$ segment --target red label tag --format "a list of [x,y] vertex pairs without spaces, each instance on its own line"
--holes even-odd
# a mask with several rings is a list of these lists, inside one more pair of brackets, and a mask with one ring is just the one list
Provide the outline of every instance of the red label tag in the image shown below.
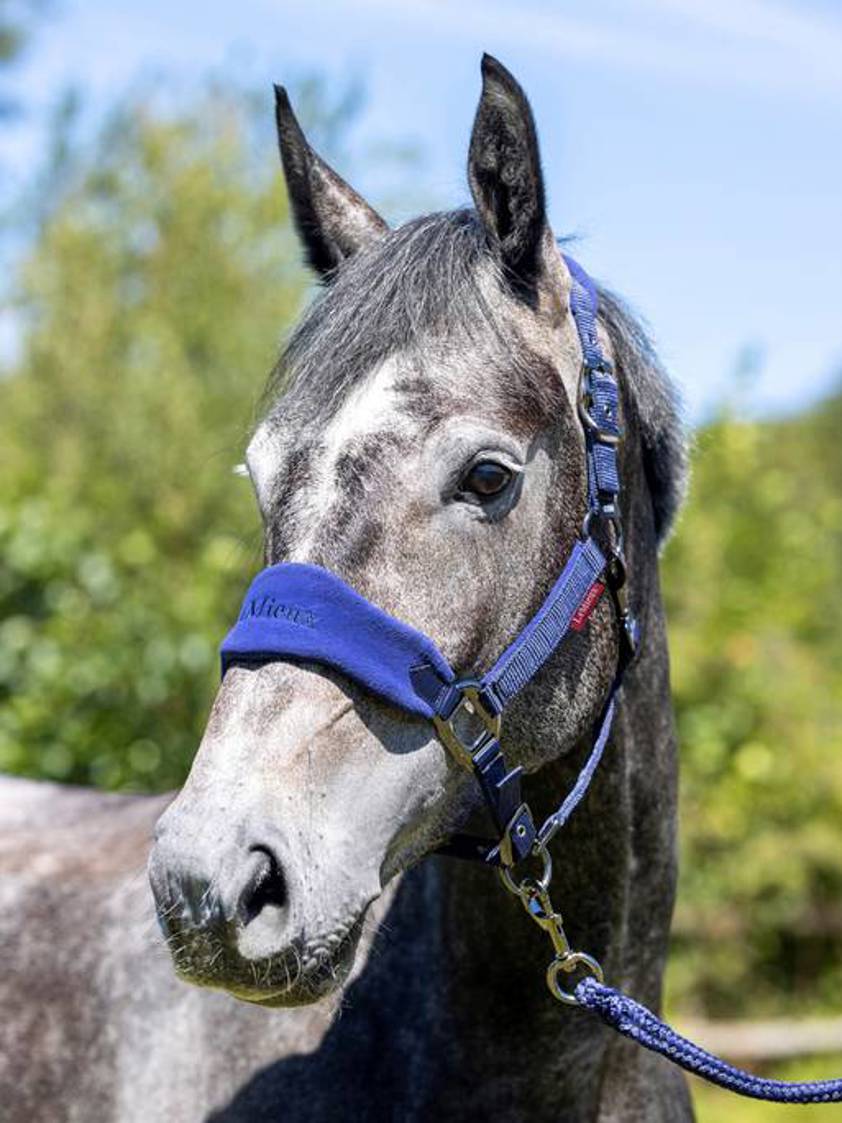
[[589,589],[579,607],[572,618],[570,626],[573,631],[580,632],[584,627],[588,619],[592,613],[605,589],[605,585],[597,580]]

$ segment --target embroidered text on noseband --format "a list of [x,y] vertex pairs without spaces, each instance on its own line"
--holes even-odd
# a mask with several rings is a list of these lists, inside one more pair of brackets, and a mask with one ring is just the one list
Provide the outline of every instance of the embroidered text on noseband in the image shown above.
[[240,615],[240,620],[252,617],[270,617],[276,619],[283,618],[293,624],[297,624],[309,628],[315,627],[316,617],[312,611],[279,602],[270,596],[265,596],[259,599],[254,596],[246,601]]

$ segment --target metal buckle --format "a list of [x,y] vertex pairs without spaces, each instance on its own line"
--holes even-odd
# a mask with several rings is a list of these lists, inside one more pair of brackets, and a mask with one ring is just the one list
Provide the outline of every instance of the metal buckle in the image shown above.
[[616,423],[619,432],[615,433],[602,429],[597,421],[589,412],[592,402],[589,390],[586,386],[586,375],[593,370],[611,373],[605,368],[594,368],[583,362],[580,372],[577,397],[577,409],[580,419],[596,440],[603,444],[615,447],[620,444],[622,437],[622,429],[618,420]]
[[617,612],[621,625],[621,640],[626,646],[626,657],[629,661],[636,655],[638,643],[638,630],[636,621],[632,614],[629,600],[625,559],[621,551],[615,551],[608,560],[605,572],[607,584],[615,603]]
[[532,856],[542,862],[542,869],[539,876],[525,877],[518,882],[510,869],[504,866],[498,871],[502,883],[509,892],[520,898],[525,907],[529,911],[527,902],[536,886],[540,891],[547,892],[551,883],[553,871],[551,855],[547,847],[540,843],[533,845]]
[[583,521],[580,537],[584,540],[591,536],[591,531],[594,520],[601,520],[610,526],[612,537],[611,549],[613,556],[617,553],[621,545],[621,538],[622,516],[618,507],[612,505],[589,509]]
[[[449,717],[443,718],[437,715],[433,717],[433,722],[440,739],[462,767],[471,770],[476,753],[492,740],[500,740],[501,717],[487,708],[480,698],[481,683],[477,680],[465,680],[454,685],[460,692],[459,701]],[[475,726],[479,722],[479,729],[472,735],[471,726]],[[458,722],[463,729],[455,728]],[[462,729],[468,736],[463,736]]]

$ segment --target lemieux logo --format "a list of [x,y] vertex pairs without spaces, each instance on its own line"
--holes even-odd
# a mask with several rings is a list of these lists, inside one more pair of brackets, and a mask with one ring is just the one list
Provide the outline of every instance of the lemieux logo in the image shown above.
[[309,628],[314,628],[316,623],[316,616],[312,611],[298,606],[286,604],[278,601],[271,595],[266,595],[262,597],[254,597],[249,600],[241,612],[241,619],[247,619],[253,617],[284,619],[294,624]]

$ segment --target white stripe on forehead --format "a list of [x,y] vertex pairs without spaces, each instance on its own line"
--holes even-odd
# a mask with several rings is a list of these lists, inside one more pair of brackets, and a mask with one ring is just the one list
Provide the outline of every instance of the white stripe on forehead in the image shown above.
[[[313,459],[309,465],[310,478],[307,486],[296,499],[302,504],[295,513],[300,525],[316,529],[319,521],[330,508],[336,494],[336,465],[351,442],[386,427],[393,432],[407,421],[399,415],[394,389],[399,371],[397,356],[389,356],[354,388],[319,437]],[[257,429],[249,445],[246,458],[261,509],[266,513],[279,483],[278,477],[283,465],[282,446],[270,421],[265,421]],[[307,554],[309,534],[296,546],[296,554]]]

